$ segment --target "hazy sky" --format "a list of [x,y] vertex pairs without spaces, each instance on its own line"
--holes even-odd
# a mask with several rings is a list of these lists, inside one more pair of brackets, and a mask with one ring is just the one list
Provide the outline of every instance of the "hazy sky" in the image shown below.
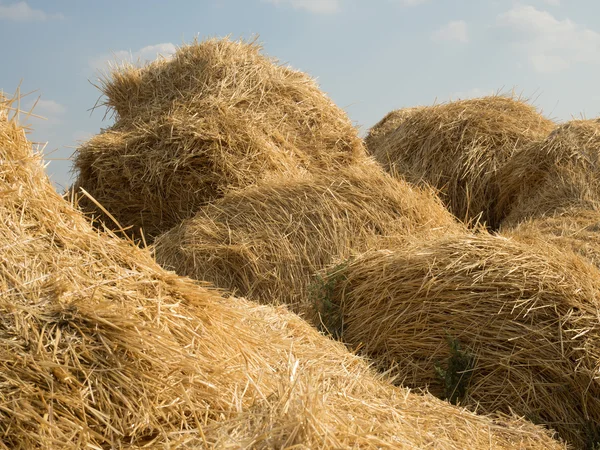
[[267,53],[317,78],[323,90],[351,116],[364,132],[391,109],[511,90],[530,96],[546,115],[559,121],[583,114],[590,118],[600,115],[600,0],[187,0],[157,1],[145,0],[95,1],[55,0],[19,2],[0,0],[0,38],[3,64],[0,73],[0,89],[11,95],[21,82],[21,93],[37,91],[23,99],[21,107],[28,108],[40,97],[35,112],[49,120],[30,119],[33,140],[47,143],[48,171],[59,187],[69,185],[70,157],[78,140],[83,140],[112,124],[101,109],[90,112],[100,94],[93,84],[100,69],[112,58],[154,59],[157,53],[169,55],[176,47],[197,37],[227,36],[251,37],[257,34]]

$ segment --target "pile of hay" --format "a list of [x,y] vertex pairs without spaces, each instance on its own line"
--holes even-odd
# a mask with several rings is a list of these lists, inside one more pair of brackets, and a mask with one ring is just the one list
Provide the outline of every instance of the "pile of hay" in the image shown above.
[[600,268],[600,211],[574,207],[567,209],[553,215],[537,217],[526,220],[513,227],[506,227],[502,229],[502,235],[524,242],[535,244],[542,241],[579,255]]
[[363,360],[349,353],[339,344],[327,339],[291,313],[233,298],[224,299],[217,293],[160,269],[147,252],[92,229],[86,220],[54,191],[44,172],[40,156],[34,154],[22,128],[6,114],[11,103],[4,99],[0,105],[0,358],[0,447],[13,449],[88,448],[134,449],[149,448],[425,448],[564,448],[545,431],[521,419],[480,417],[428,396],[420,396],[392,386],[371,372]]
[[376,149],[380,147],[388,138],[389,134],[393,133],[406,118],[410,117],[410,115],[423,108],[418,106],[416,107],[408,107],[391,111],[384,116],[379,122],[369,129],[369,131],[365,139],[365,144],[370,153],[374,153]]
[[[324,276],[323,294],[337,309],[328,308],[322,316],[346,342],[372,357],[385,369],[392,367],[404,385],[413,388],[428,388],[432,393],[484,413],[511,411],[556,429],[562,437],[577,448],[594,448],[600,441],[600,278],[597,269],[580,259],[549,246],[530,246],[504,238],[481,233],[448,235],[435,240],[419,241],[391,250],[369,252],[329,271]],[[332,309],[338,315],[332,320]]]
[[521,147],[545,138],[553,128],[553,123],[542,116],[534,107],[519,99],[500,96],[491,96],[419,108],[411,111],[402,118],[395,130],[384,133],[383,138],[372,140],[368,150],[388,170],[404,177],[409,181],[420,184],[427,183],[440,190],[444,202],[453,214],[467,222],[479,219],[493,229],[498,226],[503,214],[496,206],[499,189],[496,177],[497,172]]
[[[134,235],[139,236],[140,227],[149,239],[167,230],[184,218],[192,216],[200,206],[219,197],[230,187],[244,187],[252,184],[267,172],[292,173],[314,170],[334,171],[340,167],[365,158],[366,153],[356,130],[344,112],[334,105],[309,76],[281,65],[275,60],[262,55],[259,45],[226,39],[213,39],[181,47],[171,59],[160,59],[142,68],[129,65],[115,68],[100,87],[106,98],[105,104],[116,116],[115,124],[79,147],[74,163],[78,176],[75,189],[84,188],[124,227],[132,227]],[[95,212],[109,226],[115,228],[113,222],[99,211],[94,202],[83,196],[80,205],[84,210]]]
[[574,252],[600,267],[600,119],[590,120],[574,120],[559,126],[542,142],[528,146],[517,153],[499,174],[502,189],[500,199],[503,208],[510,212],[500,226],[502,234],[526,242],[545,241],[564,249]]
[[501,187],[500,204],[508,213],[502,224],[503,228],[514,226],[525,219],[560,214],[572,208],[600,211],[600,119],[593,120],[574,120],[558,126],[544,141],[527,146],[516,153],[499,174],[499,179]]
[[334,173],[311,176],[272,178],[252,187],[233,192],[203,208],[197,214],[158,238],[155,243],[156,259],[162,266],[198,280],[204,280],[233,293],[264,303],[280,302],[288,305],[295,311],[305,315],[307,295],[316,272],[326,267],[335,260],[404,239],[407,235],[443,233],[462,229],[433,192],[414,187],[385,173],[375,164],[345,168]]

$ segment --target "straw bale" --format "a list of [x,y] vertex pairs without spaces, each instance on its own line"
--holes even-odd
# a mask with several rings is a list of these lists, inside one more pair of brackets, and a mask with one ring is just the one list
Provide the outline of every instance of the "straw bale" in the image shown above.
[[600,211],[577,208],[571,208],[549,216],[542,216],[528,219],[513,227],[501,228],[502,235],[527,243],[547,242],[560,248],[574,253],[584,258],[594,265],[600,268]]
[[543,141],[526,146],[519,151],[514,156],[499,173],[499,177],[501,189],[500,202],[501,207],[508,212],[502,224],[503,228],[513,227],[521,221],[531,218],[561,214],[566,210],[575,208],[600,211],[600,118],[591,120],[574,120],[560,125]]
[[343,341],[374,358],[383,369],[392,368],[404,385],[411,388],[428,388],[431,393],[481,412],[511,411],[556,429],[565,440],[577,448],[592,448],[600,442],[600,307],[600,276],[597,269],[576,256],[542,244],[534,246],[483,233],[474,235],[462,233],[427,241],[419,240],[395,249],[368,252],[328,271],[324,276],[323,288],[314,300],[317,305],[328,305],[321,316],[341,337]]
[[545,141],[525,148],[519,152],[500,174],[502,182],[502,194],[500,198],[504,208],[510,212],[502,223],[501,233],[526,242],[546,241],[562,249],[574,252],[598,267],[600,263],[600,240],[599,236],[600,210],[600,172],[598,166],[598,159],[600,151],[600,119],[588,120],[574,120],[558,126]]
[[8,449],[275,448],[493,448],[553,449],[564,448],[543,430],[517,417],[482,417],[432,398],[393,387],[384,377],[375,375],[364,361],[322,335],[286,309],[261,306],[236,298],[223,299],[217,292],[160,269],[147,252],[113,236],[93,230],[85,218],[55,192],[42,167],[40,155],[33,153],[22,128],[6,115],[9,101],[0,103],[0,343],[0,447]]
[[390,132],[376,145],[369,147],[369,151],[388,170],[418,184],[427,183],[440,190],[442,199],[453,214],[467,222],[479,219],[490,227],[496,229],[503,213],[496,208],[498,189],[496,177],[497,171],[521,147],[546,137],[553,127],[552,122],[544,118],[534,107],[519,99],[501,96],[490,96],[481,98],[457,101],[417,109],[402,120],[394,131]]
[[403,122],[415,112],[423,108],[418,106],[416,107],[408,107],[390,111],[380,121],[370,128],[365,140],[365,144],[369,152],[373,153],[388,139],[389,135],[397,129],[399,125]]
[[[197,212],[198,207],[221,196],[228,188],[249,186],[268,172],[292,173],[316,170],[335,171],[338,167],[367,158],[356,129],[343,111],[333,104],[308,75],[279,64],[277,60],[263,55],[259,45],[227,39],[211,39],[180,47],[172,59],[160,59],[141,68],[131,65],[117,66],[99,87],[106,98],[105,104],[116,117],[114,125],[93,137],[78,149],[74,164],[78,176],[75,188],[84,188],[114,216],[123,227],[133,227],[133,233],[138,236],[140,227],[150,239]],[[80,205],[86,211],[94,212],[110,226],[115,225],[99,212],[93,203],[83,196]]]
[[272,178],[252,187],[230,193],[200,210],[197,214],[158,238],[155,243],[156,260],[163,266],[183,275],[210,282],[233,293],[264,303],[285,303],[298,313],[306,314],[306,299],[313,275],[337,259],[394,241],[401,240],[410,234],[429,233],[439,234],[462,228],[440,202],[435,193],[412,186],[387,174],[376,164],[349,167],[334,173],[311,176]]

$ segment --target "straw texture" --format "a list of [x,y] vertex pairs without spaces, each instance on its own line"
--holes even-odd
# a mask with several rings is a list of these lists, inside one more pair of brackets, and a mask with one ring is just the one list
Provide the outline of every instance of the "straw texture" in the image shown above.
[[560,125],[542,142],[528,146],[515,155],[500,174],[502,193],[500,198],[503,208],[509,212],[502,224],[501,233],[525,242],[546,241],[566,251],[572,251],[596,265],[600,265],[600,170],[598,166],[600,151],[600,119],[588,120],[574,120]]
[[596,269],[579,258],[546,245],[533,246],[483,233],[472,235],[463,233],[426,241],[419,240],[396,249],[370,252],[334,267],[324,275],[325,287],[314,301],[318,305],[330,305],[321,316],[346,343],[374,359],[384,369],[392,368],[404,385],[413,388],[427,388],[435,395],[453,400],[480,412],[511,411],[554,428],[575,448],[593,448],[600,440],[600,320],[600,275]]
[[22,128],[7,114],[11,101],[1,100],[0,115],[0,448],[21,449],[307,448],[439,448],[562,449],[542,429],[520,419],[480,417],[430,397],[391,387],[384,377],[374,375],[366,364],[289,312],[233,298],[223,299],[218,293],[160,269],[147,251],[93,229],[84,217],[57,194],[44,173],[40,155],[34,154]]
[[[461,220],[471,222],[479,220],[495,230],[503,216],[503,211],[497,207],[499,192],[497,172],[512,156],[516,151],[532,142],[544,139],[554,126],[552,122],[546,119],[532,106],[520,99],[502,96],[492,96],[466,100],[408,110],[394,131],[384,133],[383,137],[377,138],[378,127],[374,128],[375,139],[366,139],[370,144],[368,150],[388,170],[416,184],[427,183],[440,190],[442,198],[449,210]],[[392,115],[403,117],[401,111]]]
[[540,242],[547,242],[564,250],[572,252],[587,260],[595,266],[600,267],[600,212],[596,210],[591,210],[579,208],[571,208],[552,215],[533,218],[524,221],[513,227],[502,228],[502,235],[510,237],[520,241],[534,244]]
[[403,122],[415,112],[423,108],[418,106],[416,107],[407,107],[391,111],[384,116],[380,121],[370,128],[365,140],[365,144],[370,153],[374,153],[379,147],[385,143],[391,133],[393,133]]
[[[356,129],[342,110],[320,91],[314,80],[305,74],[279,64],[276,60],[263,55],[259,45],[227,39],[211,39],[180,47],[171,60],[158,60],[142,68],[129,65],[117,67],[102,82],[100,88],[105,97],[105,104],[116,117],[114,125],[92,138],[78,149],[74,165],[78,176],[75,189],[84,188],[124,227],[132,227],[131,233],[139,238],[141,228],[149,240],[194,214],[200,206],[221,196],[229,189],[251,185],[269,172],[294,173],[316,170],[332,171],[365,158],[366,154]],[[85,211],[93,213],[110,227],[117,228],[87,197],[82,197],[79,204]]]
[[233,293],[264,303],[285,303],[295,311],[305,315],[312,310],[306,300],[316,272],[338,259],[376,247],[380,248],[415,234],[438,234],[463,229],[444,208],[434,193],[414,187],[385,173],[375,164],[361,164],[327,174],[296,177],[279,177],[267,180],[253,187],[233,192],[201,209],[195,217],[185,221],[157,239],[155,249],[157,262],[181,275],[208,281]]
[[525,147],[516,153],[499,175],[501,189],[500,206],[507,211],[507,217],[503,220],[502,227],[508,228],[516,225],[520,222],[530,218],[562,214],[567,210],[576,208],[594,211],[600,211],[600,119],[591,120],[574,120],[560,125],[542,141]]

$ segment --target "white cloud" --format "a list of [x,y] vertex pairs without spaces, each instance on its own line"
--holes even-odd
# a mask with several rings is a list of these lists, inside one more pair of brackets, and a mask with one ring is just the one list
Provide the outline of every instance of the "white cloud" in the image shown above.
[[468,35],[467,26],[466,21],[460,20],[458,21],[452,21],[445,25],[441,28],[434,32],[431,37],[435,41],[453,41],[463,43],[468,43]]
[[39,99],[35,107],[35,113],[42,115],[49,115],[56,116],[63,115],[67,111],[66,107],[57,102],[53,100],[49,100]]
[[25,108],[22,109],[27,112],[32,111],[32,115],[41,116],[48,119],[55,117],[61,116],[65,114],[67,110],[65,106],[53,100],[47,100],[39,98],[34,100],[31,100],[25,104]]
[[275,5],[280,5],[287,4],[291,6],[295,9],[303,9],[315,14],[325,14],[334,13],[340,10],[340,0],[263,0],[264,2],[271,3]]
[[111,65],[115,65],[127,62],[142,65],[156,59],[160,56],[170,58],[176,51],[176,46],[171,43],[161,43],[144,47],[134,52],[125,50],[116,51],[110,54],[104,54],[90,59],[89,62],[90,67],[96,70],[107,70]]
[[0,4],[0,20],[21,21],[21,22],[30,21],[45,21],[55,19],[64,19],[64,15],[60,13],[56,14],[49,14],[41,10],[31,8],[26,2],[23,1],[6,5]]
[[526,54],[531,65],[539,72],[551,72],[565,70],[575,63],[600,63],[600,33],[575,23],[569,19],[559,20],[547,11],[541,11],[530,5],[519,5],[498,17],[499,25],[510,28],[516,32],[520,39],[518,45]]

